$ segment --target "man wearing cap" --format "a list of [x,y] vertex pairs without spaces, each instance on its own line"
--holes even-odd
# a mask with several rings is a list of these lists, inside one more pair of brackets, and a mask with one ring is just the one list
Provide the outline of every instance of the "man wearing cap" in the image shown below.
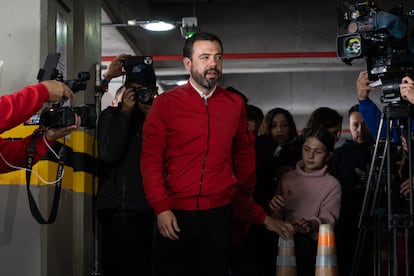
[[139,169],[140,165],[141,141],[143,123],[154,98],[157,94],[156,77],[152,66],[144,63],[136,63],[130,68],[123,68],[127,71],[121,71],[122,61],[128,55],[119,55],[110,65],[105,75],[106,80],[126,73],[125,86],[120,103],[116,106],[110,106],[101,113],[98,123],[98,143],[100,163],[99,170],[99,179],[100,183],[96,201],[96,206],[101,227],[101,265],[102,274],[106,276],[119,275],[150,275],[150,257],[153,226],[153,213],[146,200],[143,189],[141,173]]

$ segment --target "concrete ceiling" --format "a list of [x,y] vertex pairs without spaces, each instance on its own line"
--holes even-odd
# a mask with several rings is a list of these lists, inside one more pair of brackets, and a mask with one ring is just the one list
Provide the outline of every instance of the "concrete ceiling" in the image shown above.
[[[218,34],[223,41],[225,54],[238,54],[226,64],[227,73],[240,73],[247,69],[246,73],[312,70],[323,67],[327,70],[343,70],[344,68],[335,55],[336,48],[334,43],[338,30],[336,9],[342,1],[322,0],[315,1],[293,0],[288,1],[274,0],[116,0],[102,0],[103,14],[102,23],[125,23],[130,19],[144,20],[157,19],[165,19],[176,22],[187,16],[197,16],[200,29]],[[165,32],[150,32],[138,27],[103,27],[102,33],[103,41],[102,56],[112,56],[124,52],[132,53],[136,55],[151,55],[157,57],[158,75],[177,75],[185,73],[182,68],[181,59],[181,51],[183,43],[179,28]],[[401,3],[408,5],[405,1],[398,1],[380,0],[376,1],[382,8],[387,9]],[[310,54],[283,58],[278,54],[287,53]],[[322,52],[329,56],[312,58],[317,54]],[[262,54],[262,56],[252,56],[251,53]],[[270,57],[265,58],[264,53]]]
[[[166,19],[172,21],[180,21],[184,16],[197,16],[200,29],[218,34],[223,41],[225,54],[242,54],[231,60],[248,59],[247,65],[252,65],[252,71],[290,70],[286,68],[281,68],[281,64],[287,64],[290,69],[292,64],[304,65],[315,62],[315,67],[321,67],[316,60],[304,60],[313,57],[315,53],[326,53],[331,54],[333,59],[329,60],[327,56],[323,57],[323,63],[329,63],[328,70],[339,60],[335,57],[336,47],[335,43],[338,28],[336,9],[343,0],[314,0],[310,1],[298,0],[283,1],[279,0],[107,0],[102,0],[103,15],[102,22],[107,23],[125,23],[130,19],[144,20],[157,19]],[[138,27],[103,27],[102,32],[103,41],[102,56],[112,56],[125,51],[131,52],[136,55],[150,55],[158,57],[157,67],[167,69],[176,66],[177,60],[170,61],[175,57],[180,58],[184,39],[180,35],[179,28],[165,32],[152,32],[148,31]],[[387,0],[379,0],[375,2],[382,8],[386,10],[398,4],[410,5],[407,1]],[[293,56],[286,59],[277,55],[281,53],[309,53],[309,55]],[[253,56],[247,55],[252,53],[267,54],[269,58]],[[230,72],[235,69],[231,66],[225,65]],[[240,60],[234,66],[240,69]],[[299,70],[296,65],[292,70]],[[347,2],[364,2],[352,0]],[[164,74],[173,73],[169,71]]]
[[[330,106],[345,114],[347,109],[355,103],[355,97],[349,95],[355,88],[355,80],[359,71],[366,67],[363,59],[354,60],[353,66],[346,66],[336,55],[336,38],[338,34],[337,8],[341,0],[177,0],[102,0],[103,15],[102,23],[125,23],[130,19],[142,20],[157,19],[167,19],[173,21],[181,21],[182,17],[196,16],[201,30],[217,34],[222,40],[224,47],[223,86],[229,85],[240,89],[248,96],[252,103],[257,105],[265,111],[275,106],[283,106],[291,111],[297,116],[305,116],[318,105]],[[128,53],[136,55],[152,55],[154,59],[154,66],[161,90],[166,90],[176,85],[175,80],[188,78],[182,64],[182,48],[184,41],[178,29],[165,32],[150,32],[138,27],[107,27],[102,27],[102,56],[112,57],[122,53]],[[377,0],[377,4],[385,10],[402,3],[407,10],[414,9],[414,1],[394,0]],[[333,87],[336,97],[332,100]]]
[[[296,0],[288,1],[254,0],[142,0],[138,1],[128,0],[102,0],[103,14],[102,22],[116,24],[112,26],[106,26],[102,28],[102,56],[114,56],[120,53],[129,53],[137,55],[150,55],[154,56],[156,72],[159,80],[165,84],[169,81],[181,78],[186,75],[181,62],[181,52],[184,40],[181,36],[179,28],[165,32],[150,32],[138,27],[114,27],[118,24],[124,24],[130,19],[144,20],[155,19],[167,19],[173,21],[181,21],[182,17],[191,16],[196,16],[201,30],[215,33],[219,35],[223,41],[225,54],[230,58],[226,58],[224,69],[224,74],[234,74],[317,71],[322,70],[348,70],[335,55],[334,43],[327,43],[335,40],[336,32],[336,26],[335,1],[330,0],[310,1],[316,4],[311,4],[307,1]],[[316,37],[309,35],[309,31],[315,32]],[[323,26],[329,20],[331,24]],[[297,32],[304,32],[303,37]],[[325,30],[317,30],[322,26]],[[313,6],[316,11],[310,11]],[[287,52],[290,56],[284,57]],[[317,39],[317,44],[312,40]],[[303,44],[308,40],[308,45]],[[324,35],[330,32],[330,36]]]

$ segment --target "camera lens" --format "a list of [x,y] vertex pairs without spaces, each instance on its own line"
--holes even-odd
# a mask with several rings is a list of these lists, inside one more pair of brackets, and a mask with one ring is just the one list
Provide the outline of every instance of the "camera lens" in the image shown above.
[[154,97],[154,90],[150,88],[146,87],[136,87],[134,89],[136,100],[141,103],[146,105],[150,105],[151,104]]

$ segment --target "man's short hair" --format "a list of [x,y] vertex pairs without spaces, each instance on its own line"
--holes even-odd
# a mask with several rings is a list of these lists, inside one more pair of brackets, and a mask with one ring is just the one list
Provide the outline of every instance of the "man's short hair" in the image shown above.
[[348,111],[348,117],[350,117],[353,112],[360,112],[359,109],[359,104],[356,104],[352,106]]
[[222,51],[223,51],[223,47],[222,43],[220,39],[217,35],[210,33],[204,32],[200,32],[195,34],[191,37],[187,39],[186,40],[183,49],[183,56],[191,59],[193,54],[193,46],[196,41],[217,41],[220,45]]
[[307,123],[306,128],[317,128],[322,126],[326,128],[329,128],[334,127],[338,125],[342,125],[343,117],[335,110],[331,108],[327,107],[319,107],[312,112],[309,118]]

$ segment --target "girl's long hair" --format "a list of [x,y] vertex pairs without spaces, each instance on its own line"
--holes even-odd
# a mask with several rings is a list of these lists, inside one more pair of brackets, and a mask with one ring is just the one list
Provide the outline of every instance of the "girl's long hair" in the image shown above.
[[[328,129],[324,127],[318,127],[316,128],[305,128],[302,133],[303,144],[305,143],[307,138],[315,138],[321,142],[325,147],[328,153],[334,154],[334,151],[335,139]],[[335,175],[334,162],[332,156],[327,162],[328,167],[328,171],[331,175]]]

